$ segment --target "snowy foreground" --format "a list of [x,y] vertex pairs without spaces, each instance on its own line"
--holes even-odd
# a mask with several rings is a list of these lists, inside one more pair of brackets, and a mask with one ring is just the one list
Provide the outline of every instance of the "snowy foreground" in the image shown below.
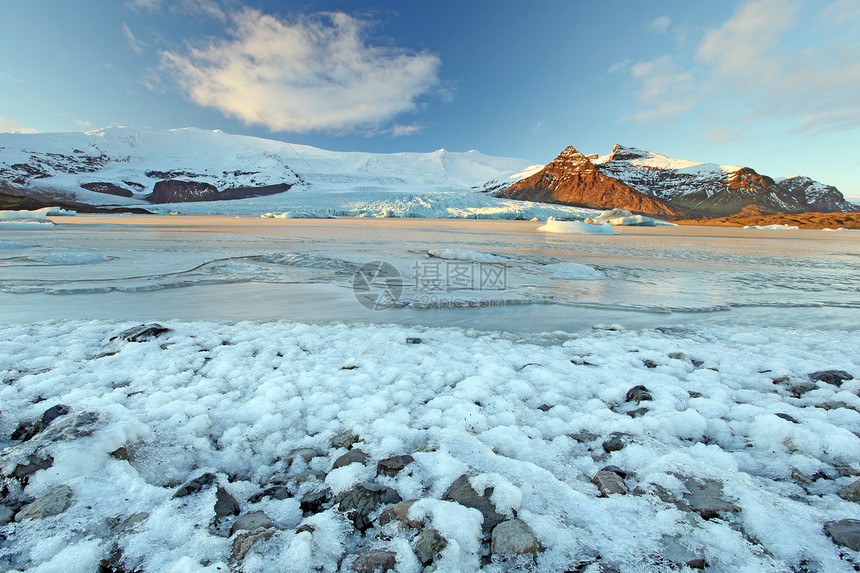
[[[706,565],[710,571],[853,571],[860,555],[824,534],[827,522],[860,517],[859,493],[848,486],[860,476],[860,379],[843,379],[860,373],[860,333],[719,327],[633,331],[598,329],[584,336],[559,333],[527,336],[444,329],[290,323],[165,323],[166,331],[124,331],[135,324],[108,322],[54,322],[6,326],[0,334],[0,469],[3,481],[0,526],[0,569],[47,572],[138,571],[368,571],[393,566],[398,571],[660,571]],[[834,538],[857,549],[858,536],[831,531]],[[835,375],[808,376],[822,370],[846,371]]]

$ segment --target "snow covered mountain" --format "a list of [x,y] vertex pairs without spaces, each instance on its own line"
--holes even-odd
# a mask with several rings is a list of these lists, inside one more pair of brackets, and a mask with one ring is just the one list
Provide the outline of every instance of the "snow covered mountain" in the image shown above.
[[311,147],[264,139],[189,128],[172,130],[138,129],[114,127],[81,133],[33,134],[0,134],[0,186],[13,193],[51,199],[62,199],[96,205],[129,205],[232,200],[310,191],[315,194],[372,191],[383,191],[419,193],[481,190],[488,182],[509,181],[532,165],[524,159],[490,157],[475,151],[454,154],[443,149],[430,153],[402,153],[384,154],[333,152]]
[[499,193],[500,197],[532,201],[542,201],[600,209],[619,208],[662,216],[723,217],[752,209],[758,213],[845,212],[857,211],[857,206],[848,202],[836,188],[802,176],[776,179],[760,174],[748,167],[713,164],[673,158],[639,149],[616,145],[608,156],[584,155],[572,147],[567,148],[541,171],[515,182]]
[[673,207],[696,215],[713,217],[733,215],[754,204],[764,212],[798,213],[803,212],[848,212],[856,210],[856,206],[846,201],[838,189],[803,176],[784,178],[773,178],[760,174],[748,167],[721,165],[678,159],[634,148],[616,145],[609,155],[594,158],[593,163],[601,173],[614,178],[643,193],[651,196]]

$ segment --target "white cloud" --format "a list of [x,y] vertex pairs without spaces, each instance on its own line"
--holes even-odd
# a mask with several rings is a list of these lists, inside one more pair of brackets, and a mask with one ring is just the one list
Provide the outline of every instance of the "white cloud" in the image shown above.
[[17,122],[0,117],[0,132],[15,133],[20,133],[24,134],[31,133],[37,133],[35,129],[27,128],[23,126]]
[[671,18],[667,16],[663,16],[643,22],[643,28],[658,35],[665,35],[671,24]]
[[405,125],[398,124],[393,126],[391,130],[391,134],[396,137],[413,135],[420,132],[423,128],[423,126],[415,124]]
[[123,22],[122,26],[122,30],[125,37],[130,46],[136,53],[141,53],[145,50],[146,44],[135,37],[125,22]]
[[418,97],[438,84],[439,57],[428,52],[410,53],[402,49],[369,45],[365,40],[366,23],[343,13],[326,13],[287,22],[247,7],[232,16],[228,39],[217,39],[184,53],[162,52],[163,67],[171,72],[189,99],[197,104],[218,109],[249,124],[265,124],[275,131],[304,132],[318,130],[341,132],[363,129],[376,130],[399,114],[416,110]]
[[[206,16],[220,20],[226,20],[226,14],[217,0],[174,0],[169,3],[169,11],[174,14],[185,15],[199,15]],[[126,7],[136,11],[147,11],[153,13],[160,12],[164,4],[164,0],[127,0],[125,4]]]
[[76,119],[75,122],[79,127],[86,128],[92,127],[92,126],[91,122],[84,120]]
[[[839,0],[822,10],[802,5],[796,0],[749,0],[741,5],[731,17],[706,33],[699,43],[692,59],[685,52],[632,63],[625,61],[614,64],[609,71],[627,75],[636,87],[636,93],[642,108],[621,119],[642,122],[657,121],[698,108],[709,108],[716,114],[708,120],[709,124],[777,119],[793,123],[796,131],[809,133],[860,127],[860,41],[852,21],[860,12],[860,0]],[[827,39],[823,41],[813,32],[822,30],[821,23],[827,31]],[[722,114],[728,107],[734,115],[730,120]],[[717,139],[725,135],[709,128]]]

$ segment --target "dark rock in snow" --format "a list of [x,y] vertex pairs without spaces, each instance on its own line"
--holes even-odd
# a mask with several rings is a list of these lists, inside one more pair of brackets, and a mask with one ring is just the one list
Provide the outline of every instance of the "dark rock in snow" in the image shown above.
[[416,556],[421,564],[426,566],[432,562],[435,558],[447,545],[447,541],[434,529],[430,528],[425,528],[418,536],[414,546],[414,551]]
[[854,519],[842,519],[842,520],[827,522],[824,526],[825,533],[838,545],[843,546],[856,551],[860,551],[860,520]]
[[616,432],[611,434],[609,439],[603,442],[602,446],[605,451],[609,453],[623,449],[627,444],[627,440],[624,434]]
[[300,508],[305,516],[319,513],[325,509],[325,505],[331,501],[331,492],[328,488],[320,491],[308,493],[303,496],[300,502]]
[[60,514],[71,506],[73,493],[71,488],[66,485],[61,485],[54,488],[44,495],[25,507],[15,515],[15,520],[19,522],[29,520],[42,519]]
[[133,192],[120,186],[110,182],[93,182],[91,183],[87,183],[81,184],[81,187],[87,190],[99,193],[129,198],[133,196]]
[[825,370],[823,371],[818,371],[808,374],[809,379],[813,381],[821,381],[830,384],[840,386],[845,381],[853,379],[853,376],[848,372],[840,370]]
[[800,397],[806,393],[817,389],[818,387],[815,383],[811,382],[800,382],[789,387],[789,391],[796,397]]
[[657,367],[657,363],[652,360],[648,359],[644,359],[646,360],[643,360],[643,365],[647,368],[652,369]]
[[611,494],[627,494],[629,490],[622,477],[618,474],[612,471],[604,471],[602,470],[597,472],[591,481],[597,486],[602,497],[606,497]]
[[145,521],[149,518],[149,513],[145,512],[138,512],[122,520],[120,518],[116,518],[116,522],[111,526],[111,530],[115,533],[124,533],[133,530],[136,525]]
[[791,416],[787,414],[783,413],[779,412],[781,413],[776,413],[774,414],[775,416],[792,423],[797,424],[799,423],[796,419]]
[[493,492],[493,488],[486,488],[483,493],[479,493],[470,485],[467,474],[464,474],[457,478],[442,497],[443,500],[456,502],[466,507],[477,509],[483,516],[483,520],[482,529],[485,534],[491,532],[494,527],[505,519],[501,514],[497,513],[494,504],[489,500]]
[[393,504],[402,501],[400,495],[390,487],[378,485],[371,482],[362,482],[350,490],[337,495],[334,501],[338,506],[339,511],[350,512],[348,515],[353,522],[357,529],[363,530],[370,526],[369,515],[379,504]]
[[408,515],[409,510],[417,500],[409,500],[393,504],[386,508],[380,515],[378,519],[379,524],[382,525],[395,521],[395,520],[410,528],[419,529],[423,529],[423,523],[409,518]]
[[711,479],[686,478],[684,483],[688,491],[683,497],[692,510],[698,513],[705,519],[711,519],[723,512],[737,512],[741,509],[735,504],[724,499],[723,486],[721,482]]
[[513,519],[499,524],[492,530],[491,547],[491,554],[505,556],[513,556],[525,554],[535,554],[542,549],[533,531],[526,523],[519,519]]
[[129,455],[126,447],[121,447],[109,453],[109,455],[113,458],[124,461],[129,461]]
[[247,555],[257,543],[267,540],[273,536],[277,530],[272,527],[262,527],[257,529],[242,532],[237,535],[233,541],[231,549],[231,553],[228,564],[233,571],[241,570],[241,565]]
[[394,456],[381,460],[377,464],[377,475],[394,476],[408,464],[415,460],[411,455],[410,454]]
[[622,479],[626,479],[630,473],[623,470],[615,465],[607,465],[600,469],[600,471],[611,472],[619,475]]
[[230,536],[234,535],[237,531],[249,531],[264,528],[276,528],[276,526],[263,511],[255,511],[244,514],[235,521],[230,530]]
[[43,412],[32,424],[22,423],[12,434],[10,438],[14,440],[18,439],[25,441],[29,440],[39,433],[46,429],[54,420],[61,416],[66,415],[69,411],[69,407],[62,404],[58,404]]
[[646,414],[651,410],[645,407],[641,407],[627,412],[626,414],[632,418],[637,418],[642,416]]
[[370,550],[360,553],[351,566],[353,570],[358,573],[382,573],[395,570],[396,564],[396,553],[384,550]]
[[860,502],[860,480],[858,480],[841,489],[838,493],[839,496],[849,501],[856,502]]
[[360,441],[360,437],[351,430],[344,430],[332,438],[331,445],[336,448],[345,448],[349,449],[356,443]]
[[422,339],[417,337],[407,337],[406,342],[406,343],[411,344],[420,344],[422,343]]
[[120,339],[129,342],[143,342],[151,340],[171,330],[157,323],[150,323],[133,327],[121,332],[110,339],[112,341]]
[[217,477],[212,473],[205,473],[198,477],[191,480],[179,488],[172,497],[174,499],[184,497],[198,492],[216,483]]
[[637,404],[643,401],[649,401],[653,399],[648,389],[643,385],[636,385],[628,390],[625,397],[625,401],[630,402],[636,402]]
[[249,503],[258,503],[266,498],[272,498],[277,500],[281,500],[290,497],[290,492],[288,487],[283,485],[276,485],[267,488],[251,496],[248,500]]
[[239,515],[240,511],[240,506],[234,497],[224,488],[220,486],[216,489],[216,500],[214,508],[216,519],[222,519],[231,516]]
[[360,449],[353,449],[338,458],[333,464],[332,469],[335,469],[346,466],[352,463],[356,463],[365,464],[368,459],[368,455]]

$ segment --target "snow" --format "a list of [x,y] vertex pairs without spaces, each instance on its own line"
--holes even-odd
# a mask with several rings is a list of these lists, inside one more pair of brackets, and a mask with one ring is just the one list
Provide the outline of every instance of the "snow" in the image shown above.
[[[659,557],[672,539],[707,561],[710,571],[852,571],[860,553],[836,546],[821,530],[825,521],[860,517],[859,507],[836,493],[855,479],[860,453],[860,379],[846,381],[839,387],[821,382],[798,398],[788,389],[814,371],[833,368],[860,375],[860,333],[769,328],[703,327],[627,331],[597,330],[585,335],[551,333],[519,336],[454,329],[277,322],[167,322],[171,331],[145,343],[109,339],[134,323],[56,321],[7,325],[0,333],[1,466],[6,476],[30,446],[6,439],[21,421],[30,421],[55,404],[68,404],[70,412],[52,424],[90,411],[96,417],[91,434],[50,443],[52,466],[32,474],[24,493],[35,498],[64,483],[74,491],[71,507],[58,516],[3,525],[0,564],[8,571],[92,571],[117,543],[129,568],[144,571],[226,571],[232,540],[209,531],[215,497],[214,487],[180,499],[171,499],[178,485],[209,470],[245,511],[264,510],[278,527],[271,540],[255,545],[245,563],[248,571],[337,570],[341,556],[374,546],[398,552],[398,571],[419,570],[409,542],[414,533],[395,524],[372,528],[362,537],[335,507],[305,518],[295,498],[247,502],[276,475],[314,469],[329,473],[324,483],[341,492],[368,478],[393,488],[405,499],[418,499],[408,514],[435,528],[449,543],[436,560],[438,571],[481,569],[481,515],[440,496],[462,472],[475,488],[494,487],[491,499],[500,513],[525,521],[546,549],[536,556],[537,571],[563,571],[598,562],[632,573],[666,569]],[[684,496],[690,478],[720,483],[724,500],[738,508],[708,521],[659,496]],[[372,462],[328,471],[344,449],[331,446],[332,437],[344,430],[354,431]],[[590,478],[608,463],[625,469],[631,494],[600,497]],[[394,477],[374,477],[376,460],[417,450],[414,462]],[[126,532],[111,532],[109,521],[147,511],[149,518]],[[645,384],[654,399],[636,404],[624,401],[628,388]],[[607,454],[601,444],[613,431],[623,433],[629,445]],[[315,448],[322,455],[285,465],[288,453],[298,448]],[[483,571],[508,571],[516,563],[493,560]],[[108,455],[121,446],[128,448],[129,462]],[[626,415],[635,407],[648,408],[642,417]],[[825,402],[842,403],[831,410],[815,407]],[[295,533],[303,522],[315,531]],[[415,335],[422,344],[406,344]]]
[[606,223],[598,225],[576,221],[559,221],[552,219],[547,219],[546,223],[537,229],[539,231],[554,233],[581,234],[614,234],[612,225]]

